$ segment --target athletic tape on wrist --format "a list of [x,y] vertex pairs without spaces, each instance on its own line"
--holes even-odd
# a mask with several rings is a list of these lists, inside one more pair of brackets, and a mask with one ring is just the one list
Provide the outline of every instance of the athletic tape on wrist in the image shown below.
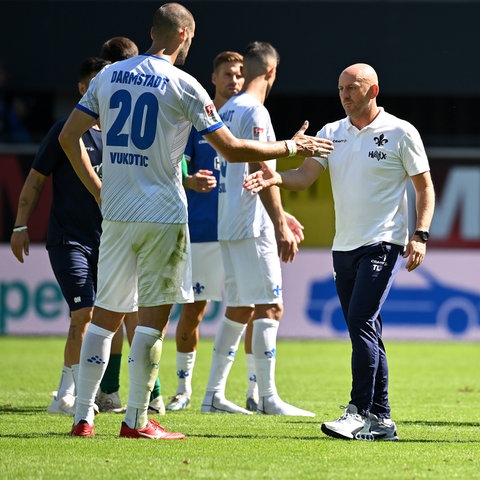
[[285,143],[288,150],[288,157],[291,157],[296,156],[297,152],[297,147],[295,141],[290,139],[291,140],[285,140]]

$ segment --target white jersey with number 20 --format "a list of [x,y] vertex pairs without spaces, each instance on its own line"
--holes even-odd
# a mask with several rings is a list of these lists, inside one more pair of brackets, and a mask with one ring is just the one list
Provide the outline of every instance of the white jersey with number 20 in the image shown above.
[[186,199],[181,177],[181,161],[192,123],[201,134],[211,132],[223,126],[210,97],[203,87],[190,75],[172,65],[168,60],[151,55],[141,55],[107,66],[93,79],[87,92],[76,107],[100,120],[103,145],[102,210],[103,218],[108,220],[130,222],[187,223]]

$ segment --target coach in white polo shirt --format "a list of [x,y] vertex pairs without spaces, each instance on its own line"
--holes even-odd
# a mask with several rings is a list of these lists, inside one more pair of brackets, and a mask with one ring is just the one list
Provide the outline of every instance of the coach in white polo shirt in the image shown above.
[[[325,169],[329,167],[335,207],[336,231],[332,249],[336,287],[348,328],[352,346],[352,384],[351,397],[343,415],[338,420],[322,423],[322,432],[335,438],[366,440],[398,440],[395,422],[391,421],[388,394],[388,366],[382,338],[382,323],[380,311],[396,274],[403,265],[409,272],[420,265],[424,258],[435,201],[428,160],[419,133],[411,124],[384,111],[376,102],[379,91],[377,74],[370,65],[356,64],[345,69],[339,76],[339,93],[347,118],[324,126],[316,136],[332,140],[335,148],[327,159],[307,158],[298,169],[279,173],[272,170],[265,164],[261,173],[252,174],[246,180],[245,187],[256,192],[271,185],[279,185],[293,191],[308,188]],[[406,185],[410,178],[416,193],[416,229],[410,236],[408,230]]]

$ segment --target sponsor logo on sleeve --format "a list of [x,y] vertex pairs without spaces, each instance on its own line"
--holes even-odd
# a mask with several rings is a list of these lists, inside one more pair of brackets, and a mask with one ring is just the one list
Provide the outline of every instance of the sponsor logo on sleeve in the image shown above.
[[253,126],[253,135],[254,139],[259,139],[261,135],[263,135],[264,132],[266,130],[262,127],[255,126],[254,128]]

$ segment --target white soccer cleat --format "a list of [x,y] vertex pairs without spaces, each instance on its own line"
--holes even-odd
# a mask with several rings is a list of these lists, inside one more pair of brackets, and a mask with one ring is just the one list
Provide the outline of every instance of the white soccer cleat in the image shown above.
[[360,415],[356,406],[350,403],[347,407],[339,407],[341,408],[345,408],[345,413],[335,421],[322,423],[321,428],[322,432],[331,437],[350,440],[358,440],[373,441],[374,437],[370,431],[370,417]]
[[57,414],[61,415],[74,416],[75,412],[75,396],[71,395],[72,394],[68,394],[63,397],[58,399],[55,397],[47,409],[47,413],[52,414]]
[[218,392],[207,392],[202,403],[201,410],[202,413],[218,413],[241,414],[245,414],[250,415],[254,413],[241,407],[228,400],[222,395]]
[[289,404],[280,399],[279,395],[272,395],[264,397],[260,397],[257,408],[257,414],[276,415],[292,416],[311,417],[315,417],[314,413],[299,408]]

